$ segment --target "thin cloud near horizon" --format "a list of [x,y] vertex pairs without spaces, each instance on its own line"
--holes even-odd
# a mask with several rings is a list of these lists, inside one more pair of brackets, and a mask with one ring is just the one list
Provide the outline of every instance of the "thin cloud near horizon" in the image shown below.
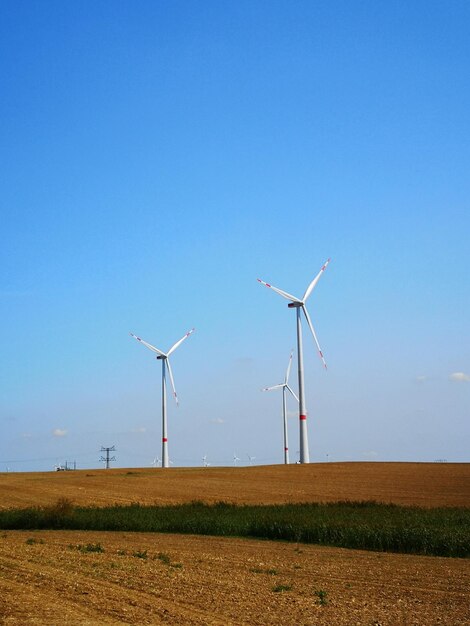
[[470,382],[470,375],[466,374],[463,372],[457,372],[450,374],[449,379],[456,382]]
[[68,430],[64,429],[57,428],[52,431],[53,436],[58,438],[66,436]]

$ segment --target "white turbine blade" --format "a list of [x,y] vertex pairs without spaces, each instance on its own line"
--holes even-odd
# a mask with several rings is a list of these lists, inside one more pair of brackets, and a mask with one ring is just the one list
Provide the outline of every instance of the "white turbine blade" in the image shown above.
[[289,383],[288,382],[289,377],[292,364],[293,355],[293,351],[292,349],[290,356],[285,378],[285,384]]
[[175,387],[173,375],[169,359],[166,359],[166,361],[168,368],[169,375],[173,393],[174,398],[177,406],[179,405],[179,403]]
[[154,352],[155,352],[162,356],[166,357],[167,355],[163,352],[157,348],[132,333],[129,334],[141,343]]
[[327,366],[320,346],[313,326],[309,315],[307,310],[305,306],[302,306],[303,311],[305,315],[307,322],[311,331],[319,353],[319,355],[324,365],[325,369],[327,369]]
[[289,385],[286,385],[286,387],[294,398],[295,398],[298,403],[299,401],[299,400],[297,396],[294,392]]
[[320,271],[317,275],[311,282],[307,288],[307,289],[303,297],[302,302],[305,303],[308,298],[309,297],[320,278],[322,274],[325,270],[330,261],[330,259],[328,259],[322,267]]
[[262,388],[261,391],[269,391],[280,388],[284,387],[284,384],[278,384],[270,387]]
[[181,343],[195,331],[195,329],[194,328],[189,331],[177,342],[171,347],[167,354],[167,356],[171,355],[181,344]]
[[258,282],[271,289],[283,297],[291,301],[296,302],[301,302],[298,298],[294,296],[265,282],[258,278]]

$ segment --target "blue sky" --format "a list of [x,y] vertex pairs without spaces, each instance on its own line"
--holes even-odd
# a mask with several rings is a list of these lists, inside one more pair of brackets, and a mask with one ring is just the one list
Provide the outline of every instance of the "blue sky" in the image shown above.
[[[311,460],[430,460],[469,461],[470,353],[469,335],[470,133],[470,5],[466,2],[304,2],[300,1],[48,2],[3,2],[0,11],[0,195],[2,219],[0,234],[0,327],[2,351],[0,366],[0,471],[46,469],[70,459],[82,467],[97,467],[101,446],[116,445],[117,466],[145,466],[161,453],[160,364],[127,334],[132,331],[165,351],[193,325],[197,331],[176,351],[172,363],[181,407],[169,406],[169,448],[174,465],[201,465],[204,454],[213,465],[230,465],[235,451],[243,464],[256,455],[256,463],[282,463],[281,394],[262,394],[259,388],[282,381],[290,350],[295,344],[295,317],[282,298],[258,285],[257,276],[299,296],[329,256],[333,259],[309,301],[309,310],[330,369],[323,371],[310,336],[305,335],[305,362]],[[298,449],[298,424],[292,404],[289,429],[292,460]]]

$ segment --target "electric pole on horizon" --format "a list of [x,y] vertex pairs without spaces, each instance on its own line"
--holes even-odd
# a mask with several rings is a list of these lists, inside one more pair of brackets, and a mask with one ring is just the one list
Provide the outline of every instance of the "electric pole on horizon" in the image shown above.
[[115,451],[115,446],[109,447],[103,447],[102,445],[101,450],[102,452],[106,452],[106,457],[101,456],[100,461],[101,462],[105,462],[106,464],[104,468],[109,469],[109,465],[110,461],[116,461],[115,456],[111,457],[110,456],[110,452]]

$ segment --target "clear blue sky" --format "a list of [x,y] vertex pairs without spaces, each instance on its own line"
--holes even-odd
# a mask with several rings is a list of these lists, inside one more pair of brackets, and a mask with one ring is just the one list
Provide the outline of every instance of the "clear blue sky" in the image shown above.
[[[176,465],[201,465],[204,453],[212,464],[231,464],[234,451],[245,464],[249,453],[259,463],[282,462],[281,394],[262,394],[259,388],[282,381],[290,349],[295,346],[295,317],[284,300],[255,282],[258,277],[299,296],[327,258],[333,259],[308,303],[330,369],[323,371],[310,336],[305,335],[305,360],[311,460],[430,460],[469,461],[470,415],[469,269],[470,265],[470,4],[464,0],[399,2],[227,1],[44,1],[3,1],[0,8],[0,205],[0,334],[0,470],[48,469],[68,459],[83,467],[98,466],[100,446],[116,445],[117,466],[147,466],[160,451],[160,364],[127,334],[132,331],[165,350],[194,325],[197,331],[175,352],[172,364],[181,405],[168,404],[170,457]],[[291,458],[298,450],[298,419],[290,418]]]

